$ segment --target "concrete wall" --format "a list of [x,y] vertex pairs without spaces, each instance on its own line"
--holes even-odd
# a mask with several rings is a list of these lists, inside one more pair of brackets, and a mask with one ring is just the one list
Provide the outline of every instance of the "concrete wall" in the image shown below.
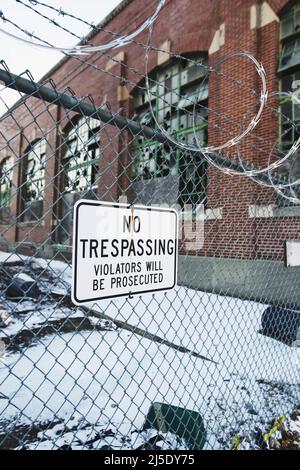
[[300,309],[300,268],[286,268],[282,262],[259,260],[244,260],[202,257],[188,256],[179,256],[179,263],[178,284],[203,291],[240,298],[247,300],[252,300],[268,304],[282,306],[294,309]]

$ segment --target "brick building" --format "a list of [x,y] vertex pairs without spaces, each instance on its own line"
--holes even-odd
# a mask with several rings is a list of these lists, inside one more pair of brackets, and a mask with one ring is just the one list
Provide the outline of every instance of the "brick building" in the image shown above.
[[[205,240],[191,250],[186,244],[195,229],[195,220],[186,223],[181,251],[204,258],[283,262],[286,240],[299,240],[300,226],[300,207],[283,201],[274,190],[262,187],[248,178],[228,176],[196,156],[174,151],[166,145],[137,138],[128,146],[133,137],[106,126],[103,131],[97,120],[81,118],[52,104],[45,113],[45,104],[35,98],[27,98],[26,105],[19,105],[1,121],[1,145],[1,200],[0,219],[2,235],[1,246],[7,250],[16,244],[22,251],[51,253],[55,250],[69,251],[73,204],[80,196],[115,201],[124,196],[134,203],[204,204]],[[230,81],[211,74],[206,78],[202,68],[192,64],[194,60],[213,67],[221,58],[243,50],[249,51],[264,65],[270,91],[290,91],[294,81],[300,78],[300,2],[281,0],[258,1],[250,0],[167,0],[153,31],[152,44],[158,50],[151,53],[149,59],[150,76],[158,82],[153,102],[159,123],[187,142],[195,137],[186,110],[188,102],[203,104],[204,111],[197,124],[197,137],[202,144],[217,145],[226,140],[226,130],[238,133],[237,124],[254,109],[253,96]],[[110,57],[96,53],[83,60],[66,56],[44,78],[53,79],[59,92],[70,86],[77,96],[91,95],[99,107],[108,101],[112,109],[149,126],[153,126],[147,96],[140,86],[144,69],[141,48],[137,43],[109,52]],[[126,34],[146,19],[153,10],[155,4],[141,0],[125,0],[100,24],[105,29]],[[286,123],[271,113],[265,115],[256,135],[263,140],[283,133],[281,148],[286,149],[297,139],[297,122],[300,118],[299,108],[286,98],[281,98],[281,108],[295,125],[292,131],[284,132]],[[222,71],[252,88],[259,88],[260,82],[255,68],[246,59],[236,58],[223,64]],[[241,146],[246,162],[260,167],[267,162],[266,151],[261,153],[256,146]],[[89,38],[94,45],[112,39],[108,32],[92,32]],[[222,131],[218,130],[218,120],[221,115],[229,116],[235,124],[222,122]],[[169,56],[168,50],[193,59],[187,62]],[[161,100],[160,85],[173,97]],[[136,41],[145,44],[149,36],[146,31]],[[168,101],[172,100],[173,108],[168,107]]]

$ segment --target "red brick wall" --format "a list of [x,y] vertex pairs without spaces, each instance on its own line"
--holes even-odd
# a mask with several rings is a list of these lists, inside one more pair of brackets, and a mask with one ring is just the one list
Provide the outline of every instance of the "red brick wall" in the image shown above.
[[[250,9],[255,0],[168,0],[154,28],[151,43],[157,48],[168,38],[171,42],[171,51],[183,54],[196,51],[208,51],[215,33],[221,24],[225,23],[225,45],[209,57],[210,65],[214,67],[220,58],[242,50],[247,50],[265,65],[269,90],[278,90],[278,80],[276,74],[279,46],[279,24],[275,21],[262,28],[250,29]],[[276,204],[276,194],[271,190],[263,190],[247,178],[226,176],[212,167],[208,167],[208,208],[223,208],[223,219],[205,222],[205,247],[199,252],[200,244],[196,248],[198,254],[209,256],[278,259],[283,258],[285,240],[299,238],[299,218],[249,219],[249,206],[256,204]],[[47,139],[50,145],[47,151],[46,186],[43,222],[39,225],[19,223],[13,228],[4,227],[4,239],[10,241],[31,241],[39,244],[45,243],[49,236],[55,241],[55,228],[53,224],[57,210],[55,201],[59,196],[59,180],[55,179],[61,153],[55,149],[60,137],[55,123],[58,117],[62,120],[59,127],[64,128],[72,114],[59,116],[55,105],[50,108],[36,98],[28,98],[25,106],[20,106],[14,113],[15,122],[9,117],[1,123],[2,140],[11,141],[11,150],[17,160],[30,141],[33,131],[38,137],[48,132]],[[131,93],[144,74],[144,51],[138,44],[130,44],[124,48],[126,68],[117,63],[108,67],[109,60],[105,54],[96,53],[86,58],[72,58],[64,62],[50,74],[60,92],[68,86],[80,97],[90,94],[98,106],[107,100],[115,113],[122,105],[124,115],[130,115],[132,110],[131,99],[119,103],[117,97],[118,87],[123,84],[121,77],[126,78],[127,90]],[[259,80],[253,64],[244,59],[228,60],[219,70],[234,80],[221,78],[214,72],[210,75],[209,90],[209,106],[213,111],[209,117],[209,145],[216,145],[228,140],[228,136],[214,127],[220,120],[218,113],[227,118],[222,120],[222,129],[228,132],[239,133],[239,123],[250,121],[257,108],[253,95],[246,89],[237,85],[236,80],[259,90]],[[105,125],[102,133],[100,167],[102,177],[99,186],[99,198],[107,200],[117,200],[121,194],[130,194],[130,177],[124,169],[130,166],[130,152],[124,152],[124,139],[128,142],[132,137],[125,132],[121,133],[109,125]],[[131,31],[153,12],[153,3],[142,0],[134,0],[106,25],[106,29],[123,33]],[[265,153],[259,150],[260,141],[249,138],[239,148],[247,163],[262,164]],[[278,131],[276,116],[267,110],[255,134],[263,140]],[[288,2],[281,0],[270,0],[269,3],[277,15]],[[93,44],[110,41],[111,35],[101,32],[92,39]],[[13,215],[20,212],[20,194],[14,194],[12,205]],[[14,174],[14,185],[18,187],[21,169],[17,165]],[[156,66],[157,55],[153,51],[150,55],[150,70]],[[145,44],[149,35],[145,31],[136,41]],[[110,50],[110,56],[120,53],[122,49]],[[229,157],[236,158],[236,150],[230,150]],[[24,130],[20,141],[20,128]],[[6,155],[0,152],[1,160]]]

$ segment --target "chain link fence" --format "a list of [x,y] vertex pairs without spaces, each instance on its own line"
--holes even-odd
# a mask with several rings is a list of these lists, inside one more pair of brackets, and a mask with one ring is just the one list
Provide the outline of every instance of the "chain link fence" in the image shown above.
[[[295,206],[284,207],[279,203],[275,192],[246,178],[230,176],[226,170],[241,168],[239,158],[218,153],[213,156],[223,172],[212,167],[200,152],[185,150],[166,139],[153,122],[143,86],[134,93],[135,114],[122,107],[113,113],[108,102],[96,107],[92,96],[78,97],[70,89],[58,90],[52,80],[37,84],[28,72],[20,76],[15,75],[2,63],[0,79],[5,89],[13,89],[20,94],[20,100],[1,117],[0,128],[1,179],[0,328],[0,449],[213,449],[264,448],[294,443],[292,423],[299,417],[299,354],[296,346],[299,339],[299,269],[284,267],[286,239],[299,240],[299,219],[293,213]],[[175,207],[179,214],[178,285],[173,291],[101,302],[87,307],[74,307],[70,297],[73,206],[80,199]],[[164,94],[170,113],[167,119],[160,92],[161,80],[156,75],[153,106],[158,120],[163,108],[164,125],[185,143],[198,139],[205,143],[209,132],[207,83],[202,77],[196,88],[190,87],[176,102],[176,114],[172,113],[173,100]],[[181,59],[169,72],[168,87],[179,77],[197,74],[192,62]],[[197,103],[199,107],[197,123],[190,123]],[[218,128],[228,133],[224,118]],[[285,438],[279,433],[285,425]]]

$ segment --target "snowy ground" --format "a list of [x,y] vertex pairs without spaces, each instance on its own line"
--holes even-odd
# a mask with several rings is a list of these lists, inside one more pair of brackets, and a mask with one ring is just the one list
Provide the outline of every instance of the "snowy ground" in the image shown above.
[[[93,308],[116,320],[122,320],[176,344],[214,360],[216,364],[176,350],[115,326],[113,321],[100,320],[71,305],[68,299],[71,271],[66,263],[23,257],[0,253],[0,266],[11,276],[22,271],[38,280],[41,296],[35,301],[29,299],[9,300],[0,294],[0,300],[7,315],[6,326],[0,329],[0,340],[5,342],[5,354],[0,363],[0,448],[128,448],[147,448],[155,445],[164,448],[185,448],[185,443],[171,434],[165,435],[152,430],[141,431],[151,402],[163,402],[197,411],[203,416],[208,435],[206,448],[223,449],[232,447],[232,438],[238,435],[245,448],[262,448],[260,436],[269,431],[275,418],[290,415],[299,407],[299,351],[258,333],[264,305],[195,291],[181,287],[170,293],[134,299],[100,303]],[[0,293],[4,292],[7,280],[0,271]],[[292,426],[297,434],[297,418]]]

